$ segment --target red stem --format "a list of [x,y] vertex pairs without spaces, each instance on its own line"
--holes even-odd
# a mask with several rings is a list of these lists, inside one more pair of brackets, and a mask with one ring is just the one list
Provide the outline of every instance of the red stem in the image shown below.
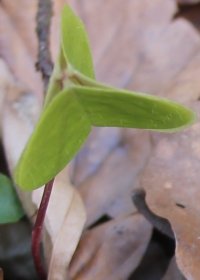
[[45,216],[49,201],[52,189],[53,188],[54,178],[52,180],[45,185],[45,187],[43,195],[38,212],[38,214],[36,220],[35,225],[32,232],[32,252],[35,265],[37,272],[41,280],[46,280],[47,278],[46,274],[43,267],[42,262],[40,251],[40,245],[42,230]]

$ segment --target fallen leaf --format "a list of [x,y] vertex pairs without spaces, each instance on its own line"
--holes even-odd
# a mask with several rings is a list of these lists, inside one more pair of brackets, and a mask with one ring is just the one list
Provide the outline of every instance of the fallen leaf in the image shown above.
[[167,96],[169,98],[179,102],[185,103],[185,102],[198,99],[200,95],[200,87],[198,79],[199,79],[200,67],[200,53],[198,52],[194,57],[188,64],[181,72],[173,81],[169,86],[169,88],[161,93],[161,94]]
[[67,275],[68,271],[68,267],[80,238],[84,224],[86,219],[85,210],[82,200],[78,192],[74,191],[74,195],[69,208],[62,225],[59,230],[58,236],[54,245],[51,258],[51,261],[49,265],[48,280],[60,280],[64,279]]
[[130,196],[133,185],[137,188],[138,186],[137,181],[137,177],[146,164],[151,148],[149,141],[149,132],[124,129],[122,131],[121,142],[112,150],[103,163],[101,163],[98,173],[95,173],[86,180],[83,184],[79,186],[79,190],[83,198],[84,204],[86,205],[87,215],[87,220],[86,227],[92,224],[102,216],[106,214],[111,217],[116,217],[120,215],[130,213],[134,211]]
[[176,260],[174,256],[170,262],[168,269],[165,275],[161,280],[186,280],[186,279],[182,274],[179,269],[176,263]]
[[[198,216],[199,208],[199,171],[199,161],[200,155],[199,146],[200,122],[185,131],[171,135],[162,136],[146,167],[141,180],[141,185],[145,188],[147,195],[147,204],[154,213],[169,220],[176,237],[176,252],[177,264],[187,279],[191,279],[198,280],[200,275],[198,264],[200,251],[199,234],[200,220]],[[197,101],[193,106],[194,110],[198,112],[200,108]]]
[[[15,25],[11,17],[8,12],[4,6],[2,2],[0,5],[0,34],[1,38],[0,47],[0,53],[1,57],[5,60],[10,69],[14,74],[17,79],[27,88],[29,88],[29,92],[34,92],[38,98],[42,101],[42,94],[41,96],[42,88],[42,83],[41,79],[40,74],[35,71],[35,63],[36,61],[33,56],[29,51],[24,41],[20,35],[17,29],[17,24]],[[35,31],[33,28],[31,33],[35,35]],[[33,17],[30,15],[31,19]],[[20,6],[17,8],[20,9]]]
[[[16,31],[16,37],[20,37],[23,43],[23,49],[27,49],[30,56],[34,59],[37,57],[37,49],[38,45],[36,31],[35,33],[36,25],[36,20],[35,16],[37,12],[37,6],[38,6],[36,1],[32,1],[20,0],[18,2],[10,0],[2,0],[1,3],[1,7],[9,17],[8,21],[12,24]],[[10,48],[11,50],[11,45]]]
[[119,127],[111,127],[113,128],[108,127],[102,128],[104,127],[93,127],[86,143],[84,146],[77,155],[73,162],[73,167],[75,171],[71,173],[71,179],[76,186],[79,186],[91,176],[95,174],[106,159],[119,144],[120,144],[122,131]]
[[85,232],[80,242],[70,267],[69,275],[69,279],[78,280],[78,279],[85,280],[101,279],[110,280],[118,279],[125,280],[138,265],[145,251],[151,236],[151,232],[152,228],[149,222],[148,222],[139,214],[128,216],[120,217],[104,224],[96,227]]

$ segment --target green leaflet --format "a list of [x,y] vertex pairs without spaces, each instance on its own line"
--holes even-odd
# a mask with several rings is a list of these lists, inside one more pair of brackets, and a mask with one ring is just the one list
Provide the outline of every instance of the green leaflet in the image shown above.
[[65,5],[63,9],[62,15],[61,26],[61,44],[59,54],[56,62],[54,68],[52,75],[50,79],[49,85],[45,99],[45,107],[49,106],[48,105],[58,93],[60,93],[62,89],[67,87],[69,83],[70,84],[75,84],[79,83],[79,76],[83,77],[83,79],[87,79],[91,82],[94,83],[95,76],[92,58],[90,46],[88,37],[82,21],[76,16],[68,5]]
[[144,129],[153,130],[161,132],[176,132],[186,128],[195,123],[196,119],[196,114],[190,109],[184,106],[166,99],[150,95],[115,89],[107,89],[80,87],[73,87],[72,89],[79,99],[87,114],[93,126],[119,127],[123,127]]
[[70,76],[71,68],[72,68],[80,72],[89,78],[94,79],[95,77],[93,64],[89,41],[85,28],[81,20],[76,16],[68,5],[65,5],[63,9],[61,24],[61,41],[64,54],[66,59],[68,71]]
[[84,143],[88,136],[91,129],[91,124],[83,108],[71,90],[68,89],[58,94],[44,111],[19,161],[15,170],[15,181],[23,190],[32,190],[41,186],[49,181],[60,172],[75,155]]
[[19,221],[25,214],[20,202],[18,198],[12,182],[8,177],[2,174],[0,174],[0,224],[11,223]]
[[77,153],[87,138],[92,126],[107,126],[130,127],[161,131],[173,132],[178,131],[189,126],[195,122],[196,116],[193,111],[179,104],[156,97],[148,95],[135,93],[121,90],[99,89],[84,87],[73,86],[66,89],[56,96],[50,104],[44,111],[38,123],[34,132],[29,141],[19,162],[15,171],[15,181],[22,189],[31,190],[38,188],[49,181],[61,171]]

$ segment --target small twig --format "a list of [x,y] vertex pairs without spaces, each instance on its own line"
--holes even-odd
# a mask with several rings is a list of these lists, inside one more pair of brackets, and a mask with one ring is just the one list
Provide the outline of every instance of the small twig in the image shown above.
[[43,280],[46,280],[46,274],[44,271],[42,264],[41,256],[40,251],[40,246],[41,236],[44,220],[50,197],[53,186],[54,180],[53,178],[49,183],[46,184],[45,188],[41,202],[38,213],[34,228],[32,232],[32,251],[36,269],[40,278]]
[[45,92],[52,72],[53,66],[53,62],[52,64],[51,57],[49,47],[49,35],[50,27],[52,12],[52,4],[51,0],[39,0],[38,6],[37,21],[37,32],[39,44],[38,57],[38,61],[36,64],[36,68],[42,72],[44,82]]
[[136,207],[141,214],[143,214],[146,219],[156,228],[160,231],[165,234],[169,237],[174,239],[174,235],[170,224],[168,220],[164,218],[158,216],[153,213],[148,207],[145,200],[146,193],[145,192],[143,189],[136,189],[132,194],[132,199]]

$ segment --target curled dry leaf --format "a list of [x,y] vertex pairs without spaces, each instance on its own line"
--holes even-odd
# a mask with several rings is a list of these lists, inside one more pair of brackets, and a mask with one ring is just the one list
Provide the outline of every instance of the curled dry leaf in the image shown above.
[[[59,280],[66,279],[68,265],[75,250],[81,234],[86,218],[85,213],[85,209],[79,194],[78,193],[69,182],[68,169],[69,168],[65,168],[55,179],[54,186],[47,211],[45,222],[46,233],[44,238],[45,242],[45,253],[48,264],[49,269],[48,280]],[[43,190],[42,188],[34,191],[32,196],[35,204],[39,207]]]
[[77,191],[73,191],[73,197],[69,206],[68,211],[62,224],[59,230],[58,236],[54,245],[50,262],[48,280],[61,280],[66,279],[68,272],[68,267],[75,250],[80,238],[82,231],[86,218],[85,209],[80,196]]
[[69,275],[69,279],[78,280],[88,280],[99,279],[112,280],[117,279],[126,280],[131,273],[138,265],[145,251],[151,236],[152,227],[148,221],[139,214],[134,214],[136,215],[127,216],[115,219],[97,227],[86,231],[80,242],[70,267]]
[[[142,176],[141,183],[145,189],[147,194],[147,203],[151,210],[158,215],[168,219],[172,226],[176,239],[176,255],[178,266],[186,277],[188,279],[198,280],[200,276],[199,265],[200,243],[199,231],[200,225],[200,220],[198,214],[200,210],[199,205],[200,196],[199,187],[200,150],[199,150],[200,122],[185,131],[171,135],[162,136],[157,145]],[[198,113],[200,109],[199,102],[195,102],[192,107]]]

